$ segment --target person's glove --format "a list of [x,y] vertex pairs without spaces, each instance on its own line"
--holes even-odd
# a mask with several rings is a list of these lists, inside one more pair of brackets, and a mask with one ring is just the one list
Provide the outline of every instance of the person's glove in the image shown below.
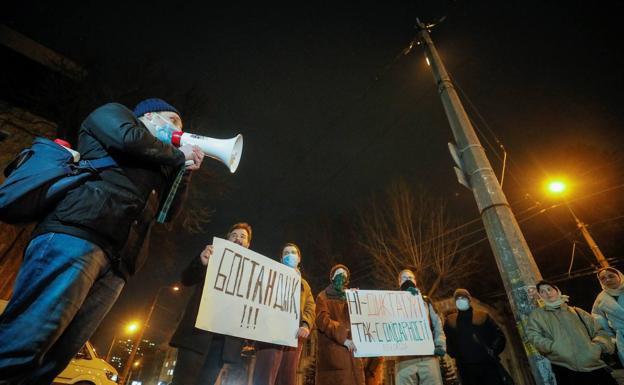
[[441,347],[435,347],[434,351],[434,355],[441,357],[443,357],[446,353],[445,349]]
[[355,345],[351,339],[346,339],[343,344],[349,351],[350,352],[355,352],[356,350],[356,349]]
[[408,287],[407,290],[409,292],[413,295],[415,296],[419,294],[419,292],[417,288],[415,287]]

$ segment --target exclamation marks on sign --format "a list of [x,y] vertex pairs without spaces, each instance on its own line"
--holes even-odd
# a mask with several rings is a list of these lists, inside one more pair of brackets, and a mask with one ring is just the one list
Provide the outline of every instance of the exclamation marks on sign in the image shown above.
[[255,330],[256,326],[258,317],[258,314],[259,308],[256,308],[255,310],[254,325],[253,327]]
[[240,327],[243,327],[243,324],[247,310],[247,305],[244,305],[244,308],[243,315],[240,322],[241,323]]
[[[240,327],[252,328],[255,329],[256,327],[258,316],[259,308],[254,308],[250,306],[244,305],[244,309],[242,317],[240,323]],[[253,324],[252,321],[252,314],[253,316]],[[255,315],[254,313],[253,315],[254,311],[255,309]],[[245,320],[246,318],[246,322],[245,324]]]

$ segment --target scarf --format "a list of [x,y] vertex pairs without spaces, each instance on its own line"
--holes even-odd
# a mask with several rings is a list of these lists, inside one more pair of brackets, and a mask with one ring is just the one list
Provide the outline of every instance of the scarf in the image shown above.
[[344,291],[340,292],[336,290],[332,284],[330,284],[325,290],[326,294],[329,299],[334,299],[334,300],[338,299],[342,300],[346,300],[346,294]]
[[620,279],[620,284],[618,288],[614,289],[609,288],[605,286],[599,281],[602,288],[606,293],[613,297],[617,297],[623,295],[624,295],[624,274],[615,268],[610,267],[606,269],[612,272],[617,273]]
[[569,302],[569,296],[565,295],[564,295],[559,292],[560,294],[558,298],[556,300],[552,301],[548,301],[545,299],[543,299],[544,302],[544,306],[549,309],[556,309],[560,307],[563,303],[565,303]]

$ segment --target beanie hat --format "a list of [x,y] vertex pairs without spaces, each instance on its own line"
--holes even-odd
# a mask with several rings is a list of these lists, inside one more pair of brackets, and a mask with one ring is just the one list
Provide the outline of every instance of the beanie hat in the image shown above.
[[169,111],[174,112],[180,115],[179,111],[174,107],[165,101],[161,99],[157,98],[150,98],[142,101],[137,104],[134,110],[135,117],[140,117],[147,113],[154,112]]
[[330,277],[330,282],[334,280],[335,273],[338,269],[342,269],[346,274],[345,285],[349,283],[350,277],[350,272],[348,268],[344,265],[342,264],[338,264],[334,266],[333,266],[330,272],[329,279]]
[[458,299],[456,298],[460,296],[470,299],[471,299],[471,296],[468,290],[463,288],[459,288],[455,290],[453,295],[454,299]]

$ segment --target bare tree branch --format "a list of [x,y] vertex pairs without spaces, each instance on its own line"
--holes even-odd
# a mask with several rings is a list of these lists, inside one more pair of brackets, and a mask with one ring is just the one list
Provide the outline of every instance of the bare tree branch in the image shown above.
[[459,285],[465,285],[465,280],[477,271],[474,257],[460,252],[461,238],[454,234],[448,237],[448,229],[453,227],[444,202],[430,197],[422,191],[416,195],[403,180],[391,184],[382,197],[374,196],[366,207],[360,210],[359,217],[360,235],[359,245],[372,257],[371,273],[382,288],[396,288],[396,277],[403,268],[410,268],[416,273],[419,288],[431,296],[445,295]]

